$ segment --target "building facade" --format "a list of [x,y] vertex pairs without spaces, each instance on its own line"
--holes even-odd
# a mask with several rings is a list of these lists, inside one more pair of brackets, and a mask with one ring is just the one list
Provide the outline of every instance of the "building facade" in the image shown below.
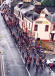
[[19,2],[21,3],[19,3],[15,6],[14,11],[15,16],[19,19],[19,24],[22,29],[23,27],[22,28],[23,23],[25,14],[26,13],[29,11],[34,9],[34,6],[33,5],[29,5],[29,3]]
[[53,15],[47,15],[43,13],[39,14],[35,12],[34,13],[34,8],[36,8],[32,5],[25,4],[22,2],[20,3],[19,3],[15,6],[14,11],[15,16],[19,19],[19,23],[20,27],[25,31],[23,32],[27,32],[29,36],[33,36],[35,39],[40,38],[42,40],[47,41],[51,41],[49,40],[53,41],[54,40],[55,42],[55,14]]
[[44,41],[51,41],[49,40],[53,41],[54,40],[55,42],[55,24],[54,24],[45,17],[45,15],[43,16],[44,15],[40,15],[39,18],[35,19],[37,20],[31,21],[30,22],[29,18],[24,18],[24,23],[23,30],[24,30],[31,36],[32,35],[35,39],[39,38]]

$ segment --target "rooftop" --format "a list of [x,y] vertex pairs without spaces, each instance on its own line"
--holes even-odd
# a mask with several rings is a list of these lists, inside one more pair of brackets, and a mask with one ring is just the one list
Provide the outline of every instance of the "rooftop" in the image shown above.
[[18,10],[23,14],[24,14],[29,11],[34,9],[34,5],[30,5],[29,3],[25,3],[22,2],[18,3],[16,7],[17,7],[17,11]]
[[50,13],[55,13],[55,7],[47,7],[43,9],[45,11],[46,10]]
[[31,21],[33,21],[37,19],[40,15],[37,13],[33,11],[30,11],[25,14],[27,19]]
[[47,16],[45,17],[53,23],[55,23],[55,12],[54,14],[49,15],[45,15]]

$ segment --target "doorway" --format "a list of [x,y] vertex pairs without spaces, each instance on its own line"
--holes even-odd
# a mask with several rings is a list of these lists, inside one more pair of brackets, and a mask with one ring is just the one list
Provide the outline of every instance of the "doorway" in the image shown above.
[[54,33],[51,33],[51,41],[55,40],[54,39]]

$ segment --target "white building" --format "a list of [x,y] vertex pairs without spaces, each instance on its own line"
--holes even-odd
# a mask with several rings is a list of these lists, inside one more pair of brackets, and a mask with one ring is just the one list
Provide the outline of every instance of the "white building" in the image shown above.
[[28,3],[21,2],[17,4],[14,9],[14,13],[15,15],[19,20],[20,27],[22,28],[23,22],[23,20],[26,12],[27,13],[29,11],[34,9],[34,6],[29,4],[30,3]]
[[[54,21],[50,22],[52,21],[48,19],[45,15],[46,14],[40,14],[40,15],[32,11],[29,11],[26,15],[26,17],[24,19],[24,23],[23,27],[24,31],[25,31],[30,35],[34,36],[35,40],[36,38],[40,38],[42,40],[47,41],[51,40],[55,40],[55,34],[54,36],[55,32],[55,24],[51,23]],[[49,15],[48,17],[50,17]]]
[[55,14],[51,15],[52,14],[48,14],[48,15],[43,13],[42,15],[42,13],[40,14],[37,13],[32,10],[35,8],[33,5],[30,5],[26,3],[26,4],[22,2],[21,2],[17,4],[14,9],[14,13],[15,15],[19,20],[20,27],[26,32],[27,32],[29,36],[33,36],[36,40],[36,38],[40,38],[42,40],[47,41],[51,40],[55,40]]

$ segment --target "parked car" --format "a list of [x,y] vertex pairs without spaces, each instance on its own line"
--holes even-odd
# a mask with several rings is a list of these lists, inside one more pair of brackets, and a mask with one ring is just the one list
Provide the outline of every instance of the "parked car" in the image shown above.
[[46,63],[48,66],[53,67],[55,66],[55,58],[51,58],[53,59],[48,59]]

